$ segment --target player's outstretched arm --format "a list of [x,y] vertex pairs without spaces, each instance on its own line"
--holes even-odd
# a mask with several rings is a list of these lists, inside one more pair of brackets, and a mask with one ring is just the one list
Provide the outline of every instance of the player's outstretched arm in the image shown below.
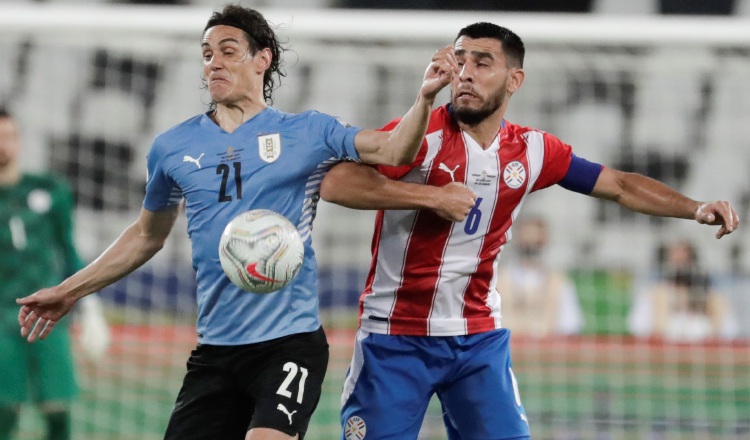
[[179,213],[179,206],[157,212],[151,212],[143,209],[137,221],[123,232],[118,239],[93,262],[58,285],[50,288],[43,289],[31,295],[15,300],[21,306],[18,318],[22,336],[27,337],[28,342],[34,342],[37,338],[44,339],[52,330],[57,322],[70,311],[76,301],[122,278],[146,262],[161,249]]
[[355,138],[355,145],[362,161],[369,163],[377,163],[389,165],[404,165],[413,161],[420,147],[427,128],[432,106],[439,91],[451,82],[453,75],[459,72],[453,46],[448,46],[437,51],[433,57],[425,73],[422,87],[415,103],[397,125],[391,131],[379,131],[366,129],[359,132]]
[[454,182],[442,187],[397,181],[386,177],[370,166],[348,162],[336,165],[328,172],[321,185],[321,196],[324,200],[354,209],[400,210],[405,209],[431,209],[443,218],[453,221],[463,221],[475,204],[475,194],[463,184]]
[[635,173],[627,173],[604,167],[590,195],[600,198],[614,201],[626,208],[641,213],[657,216],[692,219],[702,224],[719,225],[720,228],[716,234],[717,239],[734,231],[739,225],[739,217],[729,202],[725,201],[701,202],[690,199],[677,191],[654,179]]

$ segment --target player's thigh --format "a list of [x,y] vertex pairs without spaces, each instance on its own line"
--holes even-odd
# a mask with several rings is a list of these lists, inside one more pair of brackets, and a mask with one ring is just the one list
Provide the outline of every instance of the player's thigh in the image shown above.
[[35,342],[33,347],[32,356],[34,360],[36,377],[32,377],[32,392],[37,402],[68,401],[78,396],[78,386],[75,373],[73,354],[71,348],[70,334],[67,328],[63,327],[52,332],[42,341]]
[[253,399],[244,392],[223,367],[225,347],[217,347],[201,345],[192,352],[187,364],[187,370],[165,433],[165,440],[202,440],[211,438],[233,440],[244,440],[251,419],[254,403]]
[[27,375],[29,371],[28,355],[28,351],[31,347],[29,343],[19,335],[17,331],[10,332],[12,333],[4,332],[0,333],[0,364],[2,367],[2,372],[0,375],[0,406],[15,404],[25,401],[27,397]]
[[529,436],[528,423],[518,390],[516,379],[513,373],[509,348],[510,331],[503,329],[463,338],[466,342],[457,361],[458,367],[450,380],[438,390],[444,413],[444,417],[451,440],[500,439],[521,439]]
[[250,428],[270,428],[292,435],[299,434],[302,439],[309,425],[310,419],[319,402],[329,359],[329,347],[323,328],[314,332],[291,335],[276,341],[265,343],[255,355],[262,357],[263,369],[258,377],[248,376],[244,388],[255,397],[256,403]]
[[433,391],[434,373],[427,365],[424,358],[427,354],[424,347],[410,342],[425,339],[390,335],[372,334],[360,329],[357,333],[352,361],[348,371],[343,390],[341,420],[343,428],[342,439],[350,440],[416,439]]

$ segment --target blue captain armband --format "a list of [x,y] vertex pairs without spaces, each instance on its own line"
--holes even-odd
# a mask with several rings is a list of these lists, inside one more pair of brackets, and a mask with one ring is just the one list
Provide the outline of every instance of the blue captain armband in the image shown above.
[[573,154],[571,160],[567,173],[558,184],[568,190],[587,195],[591,193],[603,168],[601,164],[590,162]]

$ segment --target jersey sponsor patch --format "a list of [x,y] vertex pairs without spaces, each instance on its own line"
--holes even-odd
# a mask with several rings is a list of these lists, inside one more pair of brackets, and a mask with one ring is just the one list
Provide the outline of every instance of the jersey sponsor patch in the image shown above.
[[345,430],[345,436],[346,440],[363,440],[366,435],[366,425],[363,419],[357,416],[352,416],[346,421]]
[[527,174],[524,166],[521,162],[517,161],[512,161],[505,166],[503,173],[503,179],[507,186],[513,189],[518,189],[525,183]]
[[280,133],[274,133],[272,134],[258,136],[259,155],[262,160],[268,163],[272,163],[280,157],[281,152]]

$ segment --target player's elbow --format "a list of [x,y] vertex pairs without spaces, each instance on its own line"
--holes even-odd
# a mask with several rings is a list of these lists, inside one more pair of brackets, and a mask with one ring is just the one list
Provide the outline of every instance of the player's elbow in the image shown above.
[[393,153],[388,157],[388,163],[384,163],[384,165],[397,166],[409,165],[415,160],[418,148],[412,147],[407,148],[393,148],[389,150]]
[[342,191],[339,191],[346,186],[346,177],[342,167],[346,167],[346,164],[339,164],[331,169],[326,175],[323,180],[320,187],[320,197],[324,200],[331,203],[340,203]]
[[412,164],[414,160],[416,155],[402,155],[394,159],[393,163],[392,163],[388,165],[399,166],[407,165]]
[[320,189],[320,197],[327,202],[336,203],[336,193],[335,188],[336,184],[326,177],[322,181]]

